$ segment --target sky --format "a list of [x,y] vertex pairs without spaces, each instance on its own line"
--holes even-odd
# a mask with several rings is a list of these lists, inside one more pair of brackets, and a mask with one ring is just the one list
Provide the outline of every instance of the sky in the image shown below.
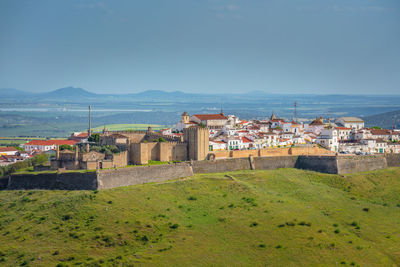
[[151,90],[179,91],[201,93],[242,93],[255,90],[270,93],[369,94],[400,94],[400,0],[151,0],[26,0],[0,0],[0,88],[14,88],[31,92],[41,92],[69,86],[79,87],[97,93],[129,93]]

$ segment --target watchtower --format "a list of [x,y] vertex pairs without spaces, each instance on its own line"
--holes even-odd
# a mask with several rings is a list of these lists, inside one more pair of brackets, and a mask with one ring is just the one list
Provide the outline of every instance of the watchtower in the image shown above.
[[183,129],[184,133],[184,141],[187,142],[188,146],[188,160],[205,160],[208,154],[209,150],[209,129],[206,127],[200,127],[196,126],[198,127],[192,127]]

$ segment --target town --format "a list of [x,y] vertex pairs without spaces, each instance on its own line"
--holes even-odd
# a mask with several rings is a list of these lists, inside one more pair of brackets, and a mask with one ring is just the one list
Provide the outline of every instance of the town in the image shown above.
[[196,114],[190,115],[185,111],[181,116],[181,120],[173,127],[156,132],[149,127],[147,131],[109,131],[105,126],[102,132],[92,132],[89,113],[89,127],[87,132],[74,132],[68,139],[60,140],[33,140],[17,147],[0,147],[0,166],[6,166],[32,158],[39,155],[45,155],[47,159],[35,166],[35,170],[85,170],[124,167],[130,165],[142,165],[151,162],[178,162],[192,160],[216,159],[230,157],[243,157],[251,155],[263,156],[292,154],[291,148],[303,148],[301,154],[315,155],[332,154],[343,154],[364,155],[400,153],[399,130],[394,129],[366,128],[362,119],[355,117],[341,117],[334,119],[317,117],[310,122],[300,122],[294,117],[290,122],[273,114],[263,120],[242,120],[234,115],[226,115],[222,111],[217,114]]

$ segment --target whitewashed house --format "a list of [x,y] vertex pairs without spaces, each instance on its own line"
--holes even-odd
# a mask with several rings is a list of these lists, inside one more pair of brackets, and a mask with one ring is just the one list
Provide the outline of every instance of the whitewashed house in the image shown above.
[[317,136],[316,143],[321,145],[326,148],[332,151],[338,151],[338,145],[339,147],[338,138],[338,131],[334,128],[326,128],[321,131],[320,135]]
[[364,128],[364,122],[362,119],[355,117],[340,117],[335,120],[335,123],[343,127],[350,128],[358,130]]

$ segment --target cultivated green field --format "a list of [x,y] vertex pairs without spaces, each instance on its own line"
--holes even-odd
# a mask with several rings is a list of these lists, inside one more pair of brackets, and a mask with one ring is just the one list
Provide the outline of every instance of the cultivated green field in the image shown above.
[[[171,126],[153,124],[110,124],[106,125],[107,130],[114,131],[133,130],[146,130],[149,128],[147,127],[152,127],[153,130],[158,130],[166,128]],[[104,126],[100,126],[102,127],[97,127],[92,130],[95,132],[99,132],[103,130],[104,128]]]
[[184,179],[157,184],[148,184],[101,191],[0,191],[0,264],[6,266],[28,265],[33,266],[104,266],[156,265],[161,266],[400,266],[400,168],[389,169],[341,176],[291,169],[282,169],[271,171],[243,171],[220,174],[204,174]]

